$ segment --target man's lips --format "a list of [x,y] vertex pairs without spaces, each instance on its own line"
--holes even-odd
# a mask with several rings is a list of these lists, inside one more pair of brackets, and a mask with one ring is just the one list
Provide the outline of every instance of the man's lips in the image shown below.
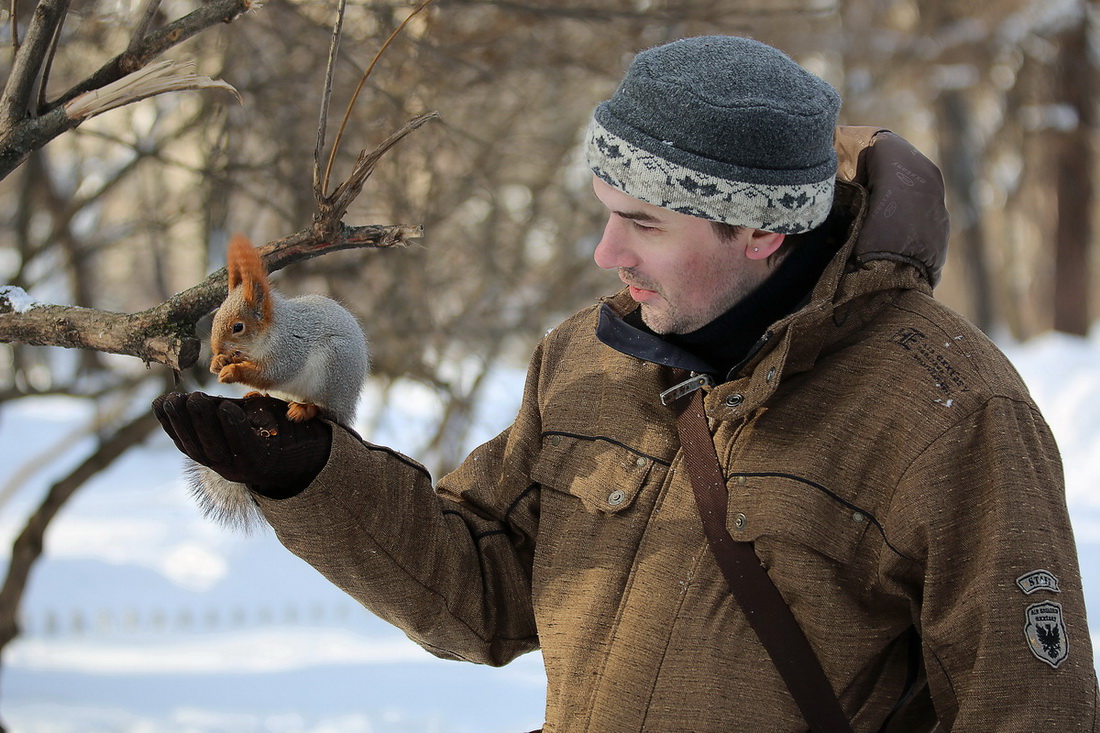
[[653,298],[659,295],[657,291],[640,287],[634,283],[630,277],[627,277],[620,273],[620,278],[627,287],[632,298],[637,302],[644,302]]

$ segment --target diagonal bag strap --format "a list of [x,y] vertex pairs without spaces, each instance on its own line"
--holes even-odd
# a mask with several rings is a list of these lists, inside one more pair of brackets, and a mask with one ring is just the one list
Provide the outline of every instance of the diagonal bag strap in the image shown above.
[[677,415],[677,427],[703,527],[713,554],[734,596],[754,631],[769,654],[813,733],[851,733],[852,728],[813,650],[789,608],[758,559],[750,543],[734,541],[726,526],[728,492],[705,415],[701,389],[694,389],[686,406]]

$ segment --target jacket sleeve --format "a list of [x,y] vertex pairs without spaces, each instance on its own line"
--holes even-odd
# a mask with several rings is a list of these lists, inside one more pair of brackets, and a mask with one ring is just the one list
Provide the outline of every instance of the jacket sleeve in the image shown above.
[[909,467],[896,495],[885,529],[903,555],[891,554],[882,571],[886,583],[897,583],[909,599],[923,646],[923,656],[933,702],[946,731],[1092,731],[1096,729],[1096,680],[1075,544],[1065,502],[1061,463],[1054,440],[1039,413],[1026,401],[994,396],[947,430]]
[[528,474],[540,441],[536,391],[539,356],[535,353],[520,414],[510,428],[474,451],[457,470],[441,479],[437,490],[425,468],[392,450],[362,442],[336,426],[329,461],[311,485],[298,495],[280,501],[258,497],[260,508],[283,544],[375,614],[402,629],[408,636],[436,655],[499,666],[538,646],[531,596],[531,577],[539,495]]

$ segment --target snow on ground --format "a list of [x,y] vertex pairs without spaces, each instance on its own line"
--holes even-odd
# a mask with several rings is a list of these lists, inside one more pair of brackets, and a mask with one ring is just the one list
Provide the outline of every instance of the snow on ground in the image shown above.
[[[25,603],[25,634],[5,651],[0,686],[0,715],[13,733],[446,733],[531,730],[541,724],[545,681],[538,653],[499,669],[438,660],[358,606],[281,547],[270,532],[247,537],[211,525],[198,514],[180,477],[181,458],[160,433],[144,447],[133,451],[79,492],[53,523],[47,537],[46,556],[32,576]],[[1094,638],[1100,625],[1100,445],[1100,335],[1087,340],[1053,334],[1005,349],[1025,378],[1056,434],[1066,465],[1067,491],[1079,546]],[[88,406],[60,397],[22,401],[0,413],[0,549],[5,553],[35,499],[91,446],[88,438],[74,438],[70,432],[87,417]],[[402,409],[382,415],[372,438],[415,455],[418,442],[426,436],[439,408],[429,392],[413,388],[400,401]],[[497,378],[473,439],[485,440],[510,420],[520,397],[522,373]],[[26,482],[16,482],[18,467],[44,453],[48,465]]]

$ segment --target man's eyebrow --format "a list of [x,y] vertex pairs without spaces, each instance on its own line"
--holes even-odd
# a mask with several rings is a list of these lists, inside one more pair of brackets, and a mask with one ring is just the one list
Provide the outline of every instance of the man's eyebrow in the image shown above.
[[658,223],[662,220],[655,215],[647,212],[639,211],[614,211],[613,213],[619,217],[634,221],[646,223]]

